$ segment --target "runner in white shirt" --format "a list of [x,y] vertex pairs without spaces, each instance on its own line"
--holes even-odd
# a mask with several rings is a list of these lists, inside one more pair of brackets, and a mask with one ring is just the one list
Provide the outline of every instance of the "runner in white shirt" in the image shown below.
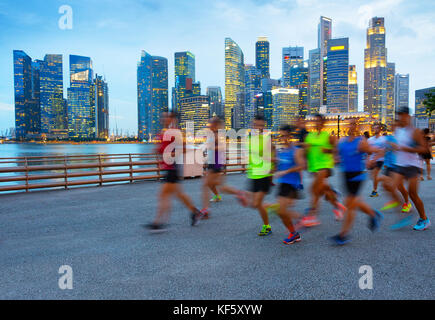
[[[373,190],[369,197],[377,197],[378,195],[377,189],[379,181],[378,176],[383,166],[384,162],[384,158],[382,157],[372,164],[368,168],[372,173],[373,186]],[[380,133],[382,133],[382,129],[380,124],[374,124],[373,127],[374,133],[375,135],[367,140],[370,145],[378,149],[385,149],[387,141],[385,137]],[[371,163],[374,157],[373,153],[369,158],[369,163]]]

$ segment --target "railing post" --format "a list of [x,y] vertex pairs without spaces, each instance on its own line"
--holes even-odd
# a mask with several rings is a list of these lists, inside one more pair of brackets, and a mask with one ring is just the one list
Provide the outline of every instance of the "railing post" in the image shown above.
[[98,157],[99,169],[99,186],[102,186],[103,182],[102,177],[102,169],[101,160],[101,156],[99,153]]
[[133,181],[133,172],[132,159],[131,152],[129,155],[129,161],[130,177],[130,183],[134,182]]
[[29,191],[28,186],[28,164],[27,157],[25,157],[25,161],[26,177],[26,192],[28,192]]
[[67,164],[66,155],[64,155],[64,175],[65,185],[65,189],[68,189],[68,175]]

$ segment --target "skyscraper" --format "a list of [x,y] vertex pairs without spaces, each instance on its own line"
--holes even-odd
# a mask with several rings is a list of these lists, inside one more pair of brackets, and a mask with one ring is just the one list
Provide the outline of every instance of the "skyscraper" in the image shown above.
[[327,41],[327,61],[326,59],[327,67],[327,85],[326,89],[327,97],[327,107],[328,113],[344,113],[348,112],[349,98],[349,47],[348,38],[339,38],[335,39],[331,39]]
[[209,98],[210,108],[210,117],[217,116],[222,119],[224,119],[224,114],[222,97],[221,88],[218,86],[209,86],[208,88],[207,86],[206,94]]
[[435,129],[435,114],[432,113],[430,120],[427,113],[426,106],[422,103],[427,99],[426,94],[431,92],[435,95],[435,86],[421,89],[415,91],[415,115],[417,123],[417,127],[422,129],[428,127],[433,132]]
[[261,77],[264,78],[270,78],[270,46],[267,37],[259,37],[256,43],[256,55],[255,53],[256,61],[256,67],[261,73]]
[[46,134],[65,135],[67,134],[68,124],[67,118],[68,118],[67,112],[63,97],[63,68],[62,55],[58,54],[47,54],[40,63],[40,95],[41,117],[41,132]]
[[96,137],[100,139],[107,139],[109,135],[109,113],[108,86],[103,77],[96,74],[95,81],[94,80],[95,88],[95,110],[96,122],[95,120],[96,126]]
[[309,60],[308,65],[309,69],[308,74],[309,90],[308,97],[309,113],[312,114],[319,112],[321,104],[321,76],[320,78],[321,70],[321,58],[320,49],[318,48],[309,51]]
[[370,20],[370,23],[367,32],[367,39],[366,48],[364,52],[365,57],[364,62],[364,111],[370,113],[370,114],[379,116],[379,120],[383,122],[390,122],[393,118],[393,114],[392,110],[387,110],[387,50],[385,46],[385,35],[384,18],[379,17],[375,17]]
[[386,73],[387,71],[386,82],[386,114],[392,116],[387,117],[386,122],[387,126],[391,126],[392,122],[392,121],[395,117],[394,113],[395,105],[395,101],[394,103],[395,97],[395,63],[389,62],[387,62],[387,66]]
[[290,71],[290,87],[295,88],[299,90],[299,114],[305,117],[308,113],[308,70],[309,72],[308,66],[308,62],[306,61],[298,64],[293,65]]
[[324,62],[327,55],[327,42],[331,39],[332,29],[332,19],[322,16],[321,15],[320,20],[318,27],[318,47],[320,50],[320,71],[319,69],[320,75],[320,105],[326,105],[326,87],[327,85],[325,77],[326,75],[326,67]]
[[161,130],[160,114],[168,109],[168,64],[167,59],[163,57],[153,56],[142,50],[140,62],[138,64],[137,73],[138,107],[138,140],[151,139]]
[[[14,74],[14,83],[15,115],[15,129],[16,139],[21,140],[26,138],[28,133],[34,131],[34,124],[38,123],[37,119],[32,119],[32,115],[38,114],[38,110],[35,110],[35,106],[32,95],[32,59],[24,51],[18,50],[13,50]],[[40,119],[40,115],[36,117]]]
[[259,70],[254,66],[246,63],[245,68],[245,86],[244,99],[245,99],[243,112],[242,116],[244,116],[243,123],[242,127],[245,127],[251,124],[257,112],[255,104],[255,96],[261,93],[261,79],[262,75],[260,70]]
[[74,138],[90,138],[95,137],[95,129],[94,104],[92,82],[93,75],[92,60],[88,57],[74,55],[70,55],[70,88],[68,88],[68,129],[69,137]]
[[276,131],[283,125],[291,123],[298,117],[299,113],[299,89],[278,88],[280,89],[274,89],[271,91],[273,99],[273,114],[272,118],[273,126],[273,130]]
[[[196,95],[192,92],[194,91],[193,87],[195,84],[195,58],[194,54],[188,51],[183,52],[177,52],[174,54],[175,82],[175,86],[173,90],[173,97],[172,106],[174,111],[179,111],[180,105],[179,100],[185,97]],[[196,86],[200,86],[197,83]]]
[[193,128],[195,132],[206,127],[208,123],[210,112],[209,97],[202,95],[197,95],[180,99],[180,125],[181,129],[185,130],[189,122],[193,122],[194,126]]
[[245,77],[244,76],[244,56],[242,51],[238,45],[230,38],[225,38],[225,125],[226,129],[231,129],[233,109],[235,107],[237,100],[237,93],[244,90]]
[[304,58],[304,49],[303,47],[299,47],[295,46],[297,47],[284,47],[282,50],[282,83],[283,87],[289,87],[290,85],[290,73],[291,69],[294,65],[302,63]]
[[409,74],[401,74],[397,73],[395,76],[395,83],[394,81],[395,87],[394,92],[395,96],[394,101],[395,109],[395,113],[401,107],[409,107]]
[[354,65],[350,65],[349,68],[349,112],[358,112],[358,90],[357,77],[356,66]]

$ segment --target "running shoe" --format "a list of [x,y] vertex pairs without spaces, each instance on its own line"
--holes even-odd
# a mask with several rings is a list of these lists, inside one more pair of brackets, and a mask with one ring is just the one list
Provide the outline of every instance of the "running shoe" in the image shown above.
[[313,227],[321,224],[317,217],[313,216],[305,216],[301,219],[300,224],[301,225],[305,227]]
[[398,222],[394,224],[389,228],[392,230],[397,230],[410,225],[412,224],[412,217],[410,216],[406,216],[406,217],[402,219]]
[[[395,201],[391,201],[384,204],[384,206],[380,209],[383,211],[395,208],[400,205],[400,203]],[[403,207],[404,208],[406,204],[404,204],[402,208],[403,211]]]
[[426,230],[430,225],[431,224],[429,219],[424,220],[420,218],[417,223],[413,228],[413,230],[422,231]]
[[379,196],[377,191],[373,190],[371,194],[370,193],[370,197],[378,197]]
[[209,219],[209,212],[207,208],[205,208],[200,211],[201,215],[201,219],[204,220]]
[[258,234],[258,236],[266,236],[271,234],[272,232],[271,226],[269,225],[263,225],[262,229],[261,230]]
[[335,216],[335,218],[338,222],[339,221],[343,220],[344,216],[344,212],[347,210],[345,206],[342,204],[338,202],[337,201],[336,207],[332,210]]
[[339,234],[330,238],[330,239],[334,244],[339,245],[344,245],[350,242],[350,237],[348,236],[340,236]]
[[202,216],[202,213],[197,209],[195,209],[195,211],[191,213],[191,225],[194,226],[198,225],[199,222]]
[[150,233],[161,233],[167,231],[167,229],[166,225],[162,224],[150,223],[152,224],[142,225],[147,229],[148,229]]
[[404,203],[401,210],[404,213],[409,213],[411,211],[412,207],[412,206],[411,202],[407,203]]
[[369,229],[373,232],[377,231],[379,229],[381,222],[384,218],[383,214],[379,211],[378,210],[374,210],[375,214],[375,216],[370,218]]
[[297,232],[293,232],[295,233],[290,233],[288,237],[287,238],[283,240],[284,244],[294,244],[292,243],[297,242],[301,241],[301,237],[299,233]]
[[218,202],[222,201],[222,199],[221,195],[215,195],[211,198],[213,199],[210,199],[210,202]]

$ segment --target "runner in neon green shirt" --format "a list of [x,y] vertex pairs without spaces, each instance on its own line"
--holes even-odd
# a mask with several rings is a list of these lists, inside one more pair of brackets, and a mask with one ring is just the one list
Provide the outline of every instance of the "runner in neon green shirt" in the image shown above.
[[334,207],[333,211],[337,220],[341,220],[346,209],[342,204],[337,201],[336,192],[332,189],[328,183],[328,177],[332,175],[332,170],[334,166],[334,156],[336,143],[336,139],[325,131],[323,131],[325,121],[323,116],[319,114],[315,115],[316,131],[310,133],[306,136],[304,144],[306,152],[307,164],[307,168],[314,176],[311,189],[312,196],[311,207],[309,210],[309,214],[301,220],[301,224],[306,227],[312,227],[320,224],[319,220],[316,217],[320,198],[324,196]]

